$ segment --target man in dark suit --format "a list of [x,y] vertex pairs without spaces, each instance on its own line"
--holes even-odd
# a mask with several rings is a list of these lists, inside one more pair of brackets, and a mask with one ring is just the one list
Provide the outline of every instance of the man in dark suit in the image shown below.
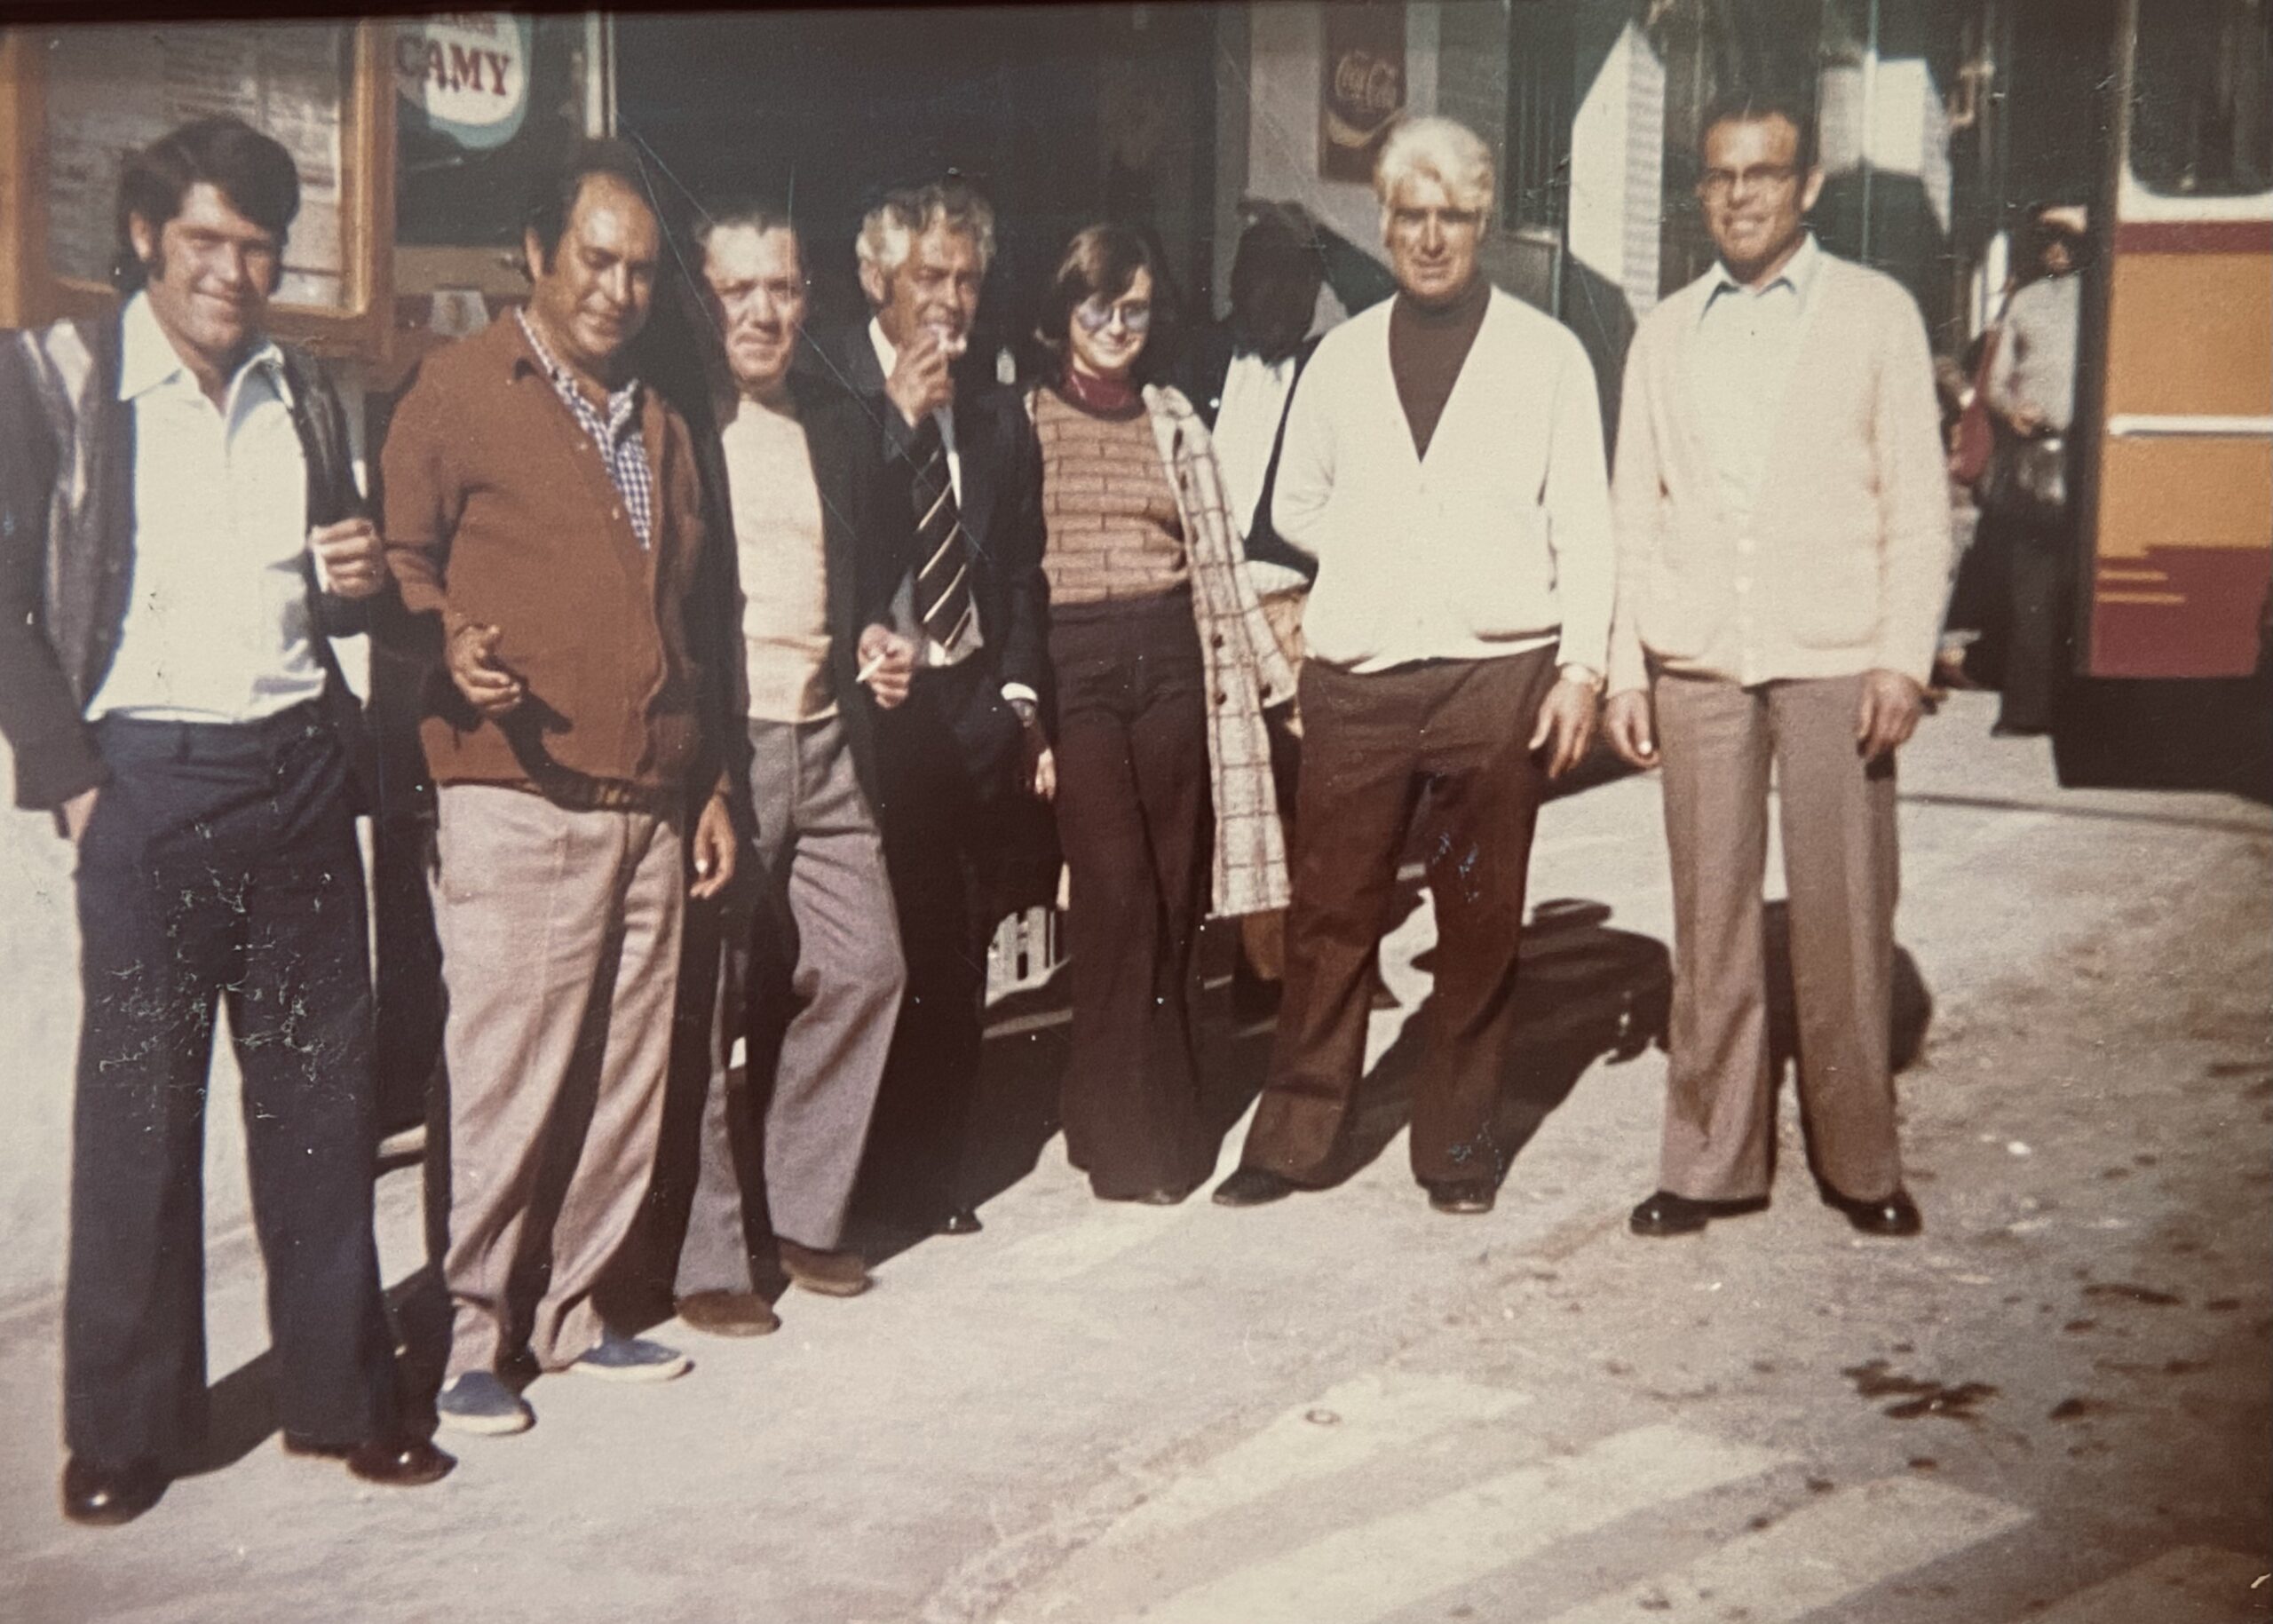
[[[704,289],[728,382],[715,432],[701,437],[706,487],[716,512],[717,588],[704,594],[722,712],[739,720],[731,745],[741,824],[756,844],[746,884],[691,914],[680,974],[673,1073],[701,1096],[699,1166],[673,1289],[678,1314],[694,1328],[733,1336],[764,1334],[779,1324],[751,1264],[750,1216],[762,1216],[781,1271],[804,1289],[854,1295],[868,1284],[864,1259],[838,1246],[899,1008],[904,970],[875,807],[875,714],[906,700],[916,644],[883,623],[907,551],[913,509],[904,478],[893,481],[867,410],[839,384],[792,368],[803,336],[807,289],[801,242],[786,212],[755,205],[714,212],[697,231]],[[748,1200],[736,1166],[735,1142],[761,1137],[764,1187]],[[737,1039],[746,1042],[746,1087],[730,1087],[729,1064]]]
[[908,1176],[900,1193],[915,1216],[958,1235],[979,1229],[962,1165],[979,1059],[986,944],[994,923],[985,900],[1005,807],[1026,789],[1048,797],[1055,774],[1039,718],[1047,670],[1040,451],[1021,401],[1007,388],[958,384],[955,365],[966,347],[995,242],[992,208],[966,185],[953,179],[889,193],[866,217],[857,243],[859,279],[874,316],[837,361],[873,419],[889,461],[908,480],[915,535],[891,603],[894,625],[917,646],[908,703],[878,718],[882,823],[907,970],[907,992],[874,1134],[888,1162]]
[[76,1071],[64,1364],[67,1517],[94,1525],[131,1521],[202,1456],[208,1417],[203,1315],[202,1128],[217,1005],[226,998],[242,1081],[255,1224],[265,1267],[285,1450],[343,1459],[358,1477],[399,1485],[434,1482],[453,1462],[404,1430],[373,1232],[373,1010],[351,763],[360,724],[329,639],[361,630],[391,579],[380,540],[352,477],[338,400],[312,360],[263,334],[300,186],[286,149],[237,120],[215,117],[179,128],[128,160],[120,186],[119,313],[15,336],[0,352],[0,727],[14,748],[19,804],[51,812],[75,845],[84,1005]]

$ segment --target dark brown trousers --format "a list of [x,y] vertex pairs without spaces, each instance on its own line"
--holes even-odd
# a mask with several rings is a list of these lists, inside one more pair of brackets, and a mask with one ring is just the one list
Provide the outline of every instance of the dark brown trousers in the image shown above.
[[1376,948],[1392,901],[1398,861],[1418,817],[1438,936],[1433,994],[1424,1012],[1429,1051],[1414,1076],[1410,1146],[1414,1173],[1424,1182],[1499,1176],[1505,1155],[1493,1138],[1493,1116],[1516,1041],[1512,997],[1530,851],[1546,778],[1526,747],[1556,670],[1553,648],[1487,661],[1433,662],[1360,676],[1311,661],[1303,668],[1299,698],[1305,730],[1285,986],[1269,1079],[1244,1149],[1243,1162],[1310,1184],[1330,1180],[1342,1131],[1362,1072]]
[[1049,642],[1057,689],[1057,834],[1069,869],[1073,1021],[1071,1051],[1060,1097],[1069,1157],[1104,1197],[1121,1200],[1195,1184],[1213,1164],[1213,1147],[1200,1144],[1197,1070],[1187,985],[1209,873],[1213,827],[1202,657],[1186,591],[1130,603],[1061,607],[1054,613]]

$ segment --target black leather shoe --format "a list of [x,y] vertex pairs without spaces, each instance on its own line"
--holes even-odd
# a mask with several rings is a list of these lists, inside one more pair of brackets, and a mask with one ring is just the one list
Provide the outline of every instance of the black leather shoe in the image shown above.
[[1479,1179],[1423,1181],[1432,1208],[1442,1213],[1460,1215],[1478,1215],[1491,1212],[1496,1199],[1496,1188],[1491,1180]]
[[957,1236],[974,1234],[981,1232],[984,1227],[974,1208],[964,1207],[949,1211],[936,1225],[936,1232],[942,1235]]
[[1628,1222],[1630,1232],[1638,1236],[1659,1238],[1699,1232],[1714,1219],[1743,1216],[1762,1210],[1767,1207],[1766,1197],[1733,1200],[1695,1200],[1659,1189],[1634,1208]]
[[368,1440],[353,1445],[330,1445],[286,1433],[282,1446],[288,1455],[342,1461],[350,1474],[364,1481],[388,1486],[414,1487],[437,1483],[455,1467],[455,1458],[424,1439],[403,1437]]
[[169,1485],[169,1477],[154,1462],[139,1462],[119,1467],[106,1466],[75,1455],[67,1460],[61,1481],[62,1510],[67,1518],[81,1525],[103,1526],[122,1525],[140,1517],[161,1499]]
[[1212,1200],[1216,1204],[1232,1208],[1252,1207],[1274,1202],[1295,1192],[1301,1187],[1279,1175],[1260,1168],[1242,1167],[1225,1178],[1213,1192]]
[[1890,1238],[1905,1238],[1918,1235],[1922,1230],[1922,1216],[1906,1192],[1898,1188],[1887,1197],[1869,1201],[1854,1200],[1826,1187],[1824,1193],[1826,1203],[1844,1215],[1853,1228],[1865,1234]]

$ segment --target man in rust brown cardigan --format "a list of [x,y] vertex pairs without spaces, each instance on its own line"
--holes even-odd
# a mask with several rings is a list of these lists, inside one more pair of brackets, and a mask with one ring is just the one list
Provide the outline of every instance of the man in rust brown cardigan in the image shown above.
[[[685,883],[687,786],[717,783],[693,828],[693,894],[713,895],[730,877],[734,842],[689,625],[706,536],[687,426],[625,361],[649,311],[661,234],[634,157],[614,145],[580,149],[530,214],[525,242],[534,287],[527,308],[430,360],[399,410],[384,454],[386,539],[405,604],[441,652],[421,736],[439,797],[437,921],[449,1001],[445,1045],[450,1083],[451,1214],[444,1270],[455,1319],[439,1414],[443,1424],[474,1432],[519,1432],[534,1415],[497,1374],[524,1338],[539,1366],[623,1381],[664,1381],[687,1367],[675,1350],[609,1328],[591,1300],[596,1281],[625,1240],[652,1176],[666,1072]],[[509,1288],[549,1256],[549,1276],[534,1311]],[[547,1233],[532,1216],[558,1207]]]

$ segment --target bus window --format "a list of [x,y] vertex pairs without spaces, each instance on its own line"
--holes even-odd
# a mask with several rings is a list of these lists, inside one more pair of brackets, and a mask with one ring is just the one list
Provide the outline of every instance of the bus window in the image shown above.
[[2265,0],[2153,0],[2139,8],[2134,107],[2130,156],[2134,175],[2149,191],[2175,196],[2210,197],[2255,194],[2273,186],[2273,124],[2267,104],[2269,79],[2273,79],[2273,7]]

